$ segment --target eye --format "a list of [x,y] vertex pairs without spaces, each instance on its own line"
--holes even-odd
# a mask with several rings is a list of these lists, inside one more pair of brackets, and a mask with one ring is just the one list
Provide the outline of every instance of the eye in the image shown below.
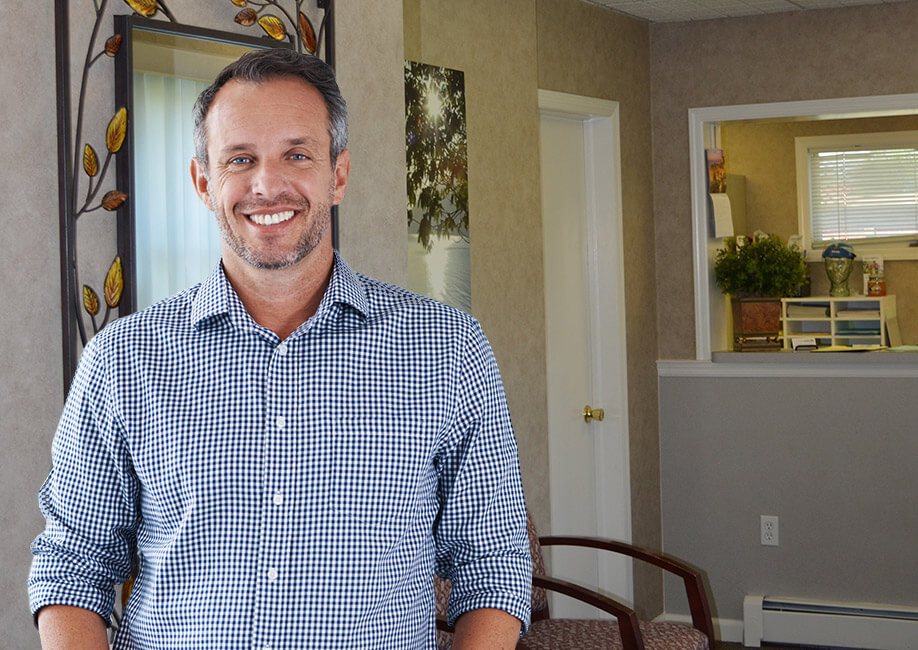
[[290,156],[291,159],[297,161],[308,161],[312,159],[308,154],[300,152],[295,153],[291,153]]
[[250,164],[253,160],[247,156],[237,156],[229,160],[229,165],[243,165]]

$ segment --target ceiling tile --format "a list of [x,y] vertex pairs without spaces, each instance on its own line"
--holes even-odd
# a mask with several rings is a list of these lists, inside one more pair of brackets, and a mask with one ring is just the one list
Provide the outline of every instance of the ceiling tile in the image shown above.
[[858,5],[889,4],[909,0],[586,0],[595,4],[600,4],[616,11],[652,22],[674,22],[702,20],[731,17],[767,14],[786,11],[814,10]]

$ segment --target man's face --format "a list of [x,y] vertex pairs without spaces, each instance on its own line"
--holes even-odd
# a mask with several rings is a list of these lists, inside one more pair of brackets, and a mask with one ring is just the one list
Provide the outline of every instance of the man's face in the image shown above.
[[297,77],[279,77],[259,84],[232,80],[219,90],[206,117],[209,165],[206,171],[196,159],[192,161],[192,176],[199,196],[214,211],[223,236],[223,256],[225,265],[239,260],[255,268],[280,269],[292,266],[306,257],[319,245],[330,246],[330,208],[343,199],[349,168],[348,151],[342,152],[334,165],[330,159],[329,117],[323,99],[317,90]]

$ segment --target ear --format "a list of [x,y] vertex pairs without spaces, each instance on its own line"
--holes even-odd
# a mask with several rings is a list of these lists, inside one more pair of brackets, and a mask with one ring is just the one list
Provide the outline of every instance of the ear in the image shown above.
[[207,208],[213,211],[214,209],[209,192],[209,181],[207,177],[205,166],[196,158],[192,158],[190,165],[191,178],[196,192]]
[[335,163],[335,167],[334,171],[335,177],[335,186],[333,202],[334,206],[340,204],[344,197],[349,175],[350,163],[349,154],[349,150],[345,149],[339,155]]

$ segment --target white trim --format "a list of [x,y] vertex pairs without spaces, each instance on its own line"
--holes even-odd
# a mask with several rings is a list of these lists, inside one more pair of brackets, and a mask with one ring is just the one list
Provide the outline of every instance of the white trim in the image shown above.
[[[592,309],[590,325],[593,357],[606,360],[604,374],[594,366],[593,386],[595,394],[611,397],[616,407],[607,409],[602,436],[598,437],[595,457],[597,534],[630,541],[632,537],[626,339],[625,301],[620,129],[619,102],[540,89],[537,94],[540,114],[575,119],[584,123],[588,235],[584,250],[601,283],[591,283],[589,287]],[[615,567],[602,556],[599,562],[600,574],[608,584],[619,584]],[[619,596],[630,603],[633,599],[632,562],[624,567],[626,588]],[[621,503],[609,503],[611,494],[622,494]],[[610,319],[614,319],[615,331],[611,336],[609,331]],[[598,319],[600,314],[607,314],[601,327]],[[611,243],[615,252],[600,248]],[[608,444],[617,445],[617,449],[609,449]],[[618,459],[621,463],[610,463],[610,459]]]
[[913,642],[918,632],[917,608],[907,606],[866,603],[850,603],[755,595],[746,595],[743,602],[744,618],[744,646],[759,647],[762,641],[827,646],[837,646],[899,650],[914,648]]
[[[705,153],[705,130],[712,123],[737,120],[772,119],[807,119],[818,120],[903,114],[915,114],[918,110],[918,94],[897,95],[830,99],[696,108],[689,109],[688,116],[694,274],[696,360],[710,360],[712,348],[712,318],[710,295],[714,291],[713,274],[708,262],[712,242],[717,243],[709,235],[707,208]],[[714,329],[724,316],[718,313]]]
[[729,363],[694,360],[659,360],[657,363],[658,377],[759,378],[777,377],[792,378],[918,378],[918,365],[907,365],[903,364],[887,365],[849,362],[843,363],[759,363],[751,362]]
[[599,117],[609,118],[614,117],[618,121],[618,112],[619,106],[618,102],[597,98],[574,95],[554,91],[538,89],[538,105],[541,113],[583,120]]

